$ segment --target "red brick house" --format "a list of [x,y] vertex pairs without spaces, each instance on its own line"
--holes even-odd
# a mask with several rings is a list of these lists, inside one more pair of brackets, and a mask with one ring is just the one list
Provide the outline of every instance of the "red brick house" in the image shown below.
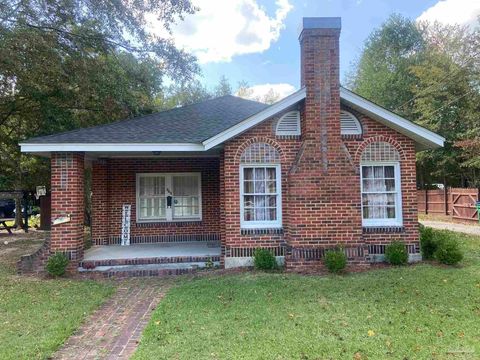
[[[178,272],[211,260],[227,268],[251,264],[252,250],[261,247],[271,248],[288,269],[298,270],[318,266],[326,250],[340,246],[344,248],[351,263],[364,264],[381,259],[386,244],[395,239],[404,240],[412,261],[420,258],[418,236],[415,155],[416,151],[443,146],[443,138],[341,87],[339,83],[340,18],[304,18],[300,35],[301,63],[301,89],[271,106],[248,100],[229,96],[107,125],[31,139],[21,145],[22,151],[51,157],[52,231],[47,251],[67,253],[76,267],[113,271],[135,268],[149,273],[157,271]],[[84,167],[92,168],[92,237],[95,247],[83,252]],[[131,206],[130,219],[122,213],[124,205]]]

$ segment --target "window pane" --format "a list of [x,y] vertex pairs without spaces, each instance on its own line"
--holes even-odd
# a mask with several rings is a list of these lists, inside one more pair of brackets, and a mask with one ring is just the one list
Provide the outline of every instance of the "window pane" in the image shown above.
[[267,219],[265,220],[269,220],[272,221],[277,219],[276,216],[276,208],[268,208],[267,211],[266,216],[267,214]]
[[365,179],[367,180],[363,180],[363,191],[365,192],[369,192],[374,191],[374,180],[370,179]]
[[172,180],[173,184],[173,192],[175,196],[187,196],[198,195],[199,190],[198,187],[199,184],[197,176],[174,176]]
[[253,181],[244,181],[244,193],[248,194],[249,193],[254,193],[254,185]]
[[276,168],[267,168],[266,179],[269,180],[275,180],[276,178]]
[[270,193],[276,193],[276,181],[267,181],[267,192]]
[[383,166],[374,166],[374,178],[383,178],[384,176],[384,170]]
[[255,196],[255,208],[264,207],[266,206],[266,197],[264,196]]
[[363,194],[362,199],[363,197],[363,205],[386,205],[386,195],[384,194]]
[[383,180],[374,180],[373,189],[373,191],[384,191],[386,190],[385,185],[385,181]]
[[253,221],[254,219],[254,210],[252,209],[245,209],[244,212],[244,220],[247,221]]
[[276,196],[269,196],[267,197],[268,199],[268,203],[267,203],[269,207],[275,207],[277,206],[276,201]]
[[255,211],[255,220],[258,221],[265,221],[266,219],[265,217],[266,213],[266,209],[264,208],[256,208]]
[[385,178],[391,178],[393,179],[395,177],[394,166],[386,166],[384,167],[385,171]]
[[393,179],[386,179],[385,182],[386,191],[395,191],[395,180]]
[[254,196],[244,196],[244,206],[245,208],[250,207],[248,208],[253,208],[255,204],[254,203]]
[[265,183],[262,179],[262,181],[256,181],[254,182],[255,186],[255,193],[265,193]]
[[396,194],[387,194],[386,197],[386,205],[394,206],[396,202]]
[[253,180],[253,169],[251,168],[244,168],[244,180]]
[[264,180],[265,178],[265,169],[263,168],[255,168],[255,180]]
[[362,169],[362,177],[365,178],[373,178],[373,168],[370,166],[363,166]]
[[387,207],[387,218],[395,218],[396,214],[395,216],[395,207]]

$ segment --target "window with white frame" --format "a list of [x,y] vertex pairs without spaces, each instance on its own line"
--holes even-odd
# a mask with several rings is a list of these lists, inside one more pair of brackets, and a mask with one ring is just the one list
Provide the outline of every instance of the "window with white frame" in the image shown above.
[[364,226],[401,226],[403,222],[402,217],[402,201],[401,192],[400,159],[398,151],[391,145],[385,142],[376,142],[368,145],[362,154],[361,169],[362,214],[362,222]]
[[250,145],[245,149],[240,158],[240,198],[241,227],[253,229],[270,228],[282,228],[281,181],[281,175],[280,154],[272,145],[262,142],[258,142]]
[[278,228],[282,226],[281,219],[281,180],[280,165],[241,165],[241,224],[242,228]]
[[137,174],[137,222],[166,221],[201,220],[201,178],[200,173],[147,173],[143,174]]

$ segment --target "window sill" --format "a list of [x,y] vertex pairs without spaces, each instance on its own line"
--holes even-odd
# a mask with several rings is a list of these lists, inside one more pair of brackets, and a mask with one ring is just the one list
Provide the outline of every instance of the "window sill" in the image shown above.
[[403,233],[405,230],[403,226],[363,226],[362,228],[362,232],[365,233]]
[[242,229],[241,230],[241,235],[283,235],[283,228],[244,228]]

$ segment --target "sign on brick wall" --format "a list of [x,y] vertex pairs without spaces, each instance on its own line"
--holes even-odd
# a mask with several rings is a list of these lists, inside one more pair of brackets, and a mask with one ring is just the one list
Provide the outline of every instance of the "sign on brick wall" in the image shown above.
[[121,240],[121,244],[122,246],[126,246],[130,245],[130,231],[131,209],[131,205],[129,204],[124,204],[122,207],[122,227]]

